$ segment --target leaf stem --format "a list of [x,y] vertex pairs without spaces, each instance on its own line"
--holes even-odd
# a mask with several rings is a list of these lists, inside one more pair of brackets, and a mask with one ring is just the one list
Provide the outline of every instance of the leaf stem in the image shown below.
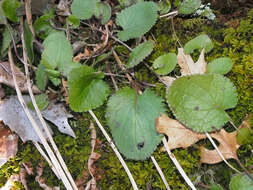
[[121,163],[127,174],[129,178],[131,183],[134,190],[138,190],[138,188],[134,179],[131,173],[126,164],[121,155],[117,149],[115,145],[107,133],[102,125],[99,121],[98,119],[92,110],[90,110],[88,111],[95,121],[105,137],[109,143],[111,147],[115,153]]
[[167,190],[171,190],[165,177],[160,167],[154,157],[155,156],[151,156],[151,159],[157,170],[162,179],[163,182]]
[[192,182],[189,178],[185,172],[182,168],[181,166],[174,155],[170,150],[168,144],[168,143],[165,137],[163,137],[162,141],[167,152],[172,161],[176,167],[177,169],[180,173],[186,182],[191,188],[193,190],[197,190],[195,186],[194,186]]

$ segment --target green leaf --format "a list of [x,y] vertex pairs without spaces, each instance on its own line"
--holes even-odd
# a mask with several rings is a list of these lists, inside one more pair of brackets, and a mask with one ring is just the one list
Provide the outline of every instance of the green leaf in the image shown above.
[[253,131],[251,129],[247,128],[242,128],[238,130],[237,137],[237,142],[241,145],[245,144],[249,144],[253,143]]
[[169,0],[163,0],[159,2],[158,5],[158,10],[160,13],[161,14],[165,14],[169,12],[171,8],[171,4]]
[[96,4],[95,15],[99,20],[100,16],[102,19],[102,24],[106,24],[109,20],[111,17],[111,8],[109,4],[105,2],[99,2]]
[[33,36],[32,32],[31,32],[28,24],[27,21],[26,21],[24,25],[24,35],[25,47],[27,51],[27,53],[30,63],[32,63],[34,59],[33,44]]
[[6,25],[7,23],[6,18],[3,11],[2,6],[2,0],[0,3],[0,24],[2,24]]
[[69,15],[67,21],[68,21],[68,25],[69,23],[72,27],[73,25],[73,28],[78,28],[80,24],[80,18],[79,20],[76,16],[72,15]]
[[123,41],[126,41],[132,38],[136,38],[140,37],[150,30],[155,23],[158,16],[157,11],[157,5],[153,2],[141,2],[131,6],[121,11],[117,16],[116,21],[117,25],[121,26],[124,29],[118,33],[118,37]]
[[38,66],[37,70],[36,71],[36,83],[39,89],[43,91],[44,91],[48,81],[48,77],[45,70],[45,66],[44,65],[40,63]]
[[119,2],[121,7],[128,7],[139,2],[143,2],[145,0],[118,0],[118,2]]
[[127,66],[129,68],[131,68],[137,65],[147,57],[153,50],[153,43],[150,41],[146,41],[148,42],[145,42],[139,45],[135,48],[133,50],[130,54],[129,61],[128,59]]
[[52,26],[50,24],[50,19],[53,19],[54,17],[53,13],[51,12],[49,13],[48,13],[40,17],[36,20],[35,20],[34,24],[34,28],[36,35],[37,35],[44,39],[51,33],[56,32],[56,30],[52,28]]
[[59,86],[61,83],[61,79],[59,77],[55,77],[51,75],[48,76],[48,77],[50,81],[51,81],[54,86]]
[[194,53],[192,52],[196,49],[203,50],[201,49],[205,48],[205,52],[208,52],[212,50],[213,48],[213,44],[210,38],[206,35],[202,34],[203,35],[200,35],[186,43],[184,47],[184,52],[187,54]]
[[41,62],[47,69],[51,69],[53,70],[58,67],[59,71],[65,76],[67,76],[70,70],[69,68],[72,63],[72,56],[73,58],[72,51],[72,47],[70,43],[67,39],[64,33],[58,32],[56,32],[51,34],[44,40],[43,44],[44,50],[42,54],[42,57]]
[[201,0],[185,0],[180,4],[179,11],[178,9],[179,14],[185,14],[185,15],[194,13],[200,6],[201,4]]
[[121,153],[126,157],[130,159],[139,160],[143,160],[151,156],[154,151],[161,140],[162,135],[159,135],[156,130],[155,124],[155,120],[160,114],[165,112],[162,102],[162,98],[158,97],[150,90],[146,90],[142,95],[138,95],[136,91],[127,87],[125,87],[117,92],[116,94],[111,97],[108,103],[106,113],[107,122],[111,130],[112,135],[115,142]]
[[[6,54],[9,46],[11,42],[11,37],[7,28],[8,27],[5,27],[3,32],[2,35],[2,39],[3,37],[2,41],[0,53],[0,57],[3,58]],[[14,37],[16,36],[16,31],[11,28],[11,26],[9,26],[11,30]]]
[[197,132],[208,132],[221,129],[224,124],[230,120],[230,118],[225,111],[227,109],[234,108],[237,103],[237,96],[236,89],[231,81],[227,78],[221,75],[217,74],[207,74],[205,75],[194,75],[181,77],[175,80],[172,84],[167,93],[167,101],[176,118],[186,126]]
[[19,1],[15,0],[2,0],[2,9],[6,17],[13,22],[18,22],[19,18],[18,20],[18,17],[16,13],[16,9],[22,4]]
[[[42,94],[35,96],[35,100],[38,107],[41,111],[45,109],[46,109],[49,104],[48,96],[45,94]],[[34,106],[33,105],[31,100],[28,104],[27,104],[29,108],[35,110]]]
[[169,73],[174,70],[175,67],[177,63],[177,57],[175,53],[167,53],[169,54],[165,54],[160,56],[154,61],[153,66],[152,66],[157,74],[161,75],[165,75]]
[[82,112],[97,108],[103,104],[110,92],[110,90],[107,84],[102,80],[101,79],[105,76],[101,73],[98,73],[100,74],[94,72],[93,68],[89,67],[85,65],[83,65],[78,68],[72,69],[69,76],[68,80],[69,92],[69,100],[70,108],[74,111],[78,112]]
[[230,190],[253,190],[253,182],[247,175],[241,174],[239,174],[235,176],[231,179],[229,186]]
[[207,65],[207,73],[213,73],[222,74],[226,74],[232,69],[233,65],[233,63],[231,59],[227,57],[220,57],[222,58],[218,58],[214,60]]
[[223,190],[223,188],[218,184],[216,184],[212,183],[210,187],[210,190]]
[[91,18],[95,11],[96,5],[96,3],[99,1],[97,0],[74,0],[72,3],[71,8],[72,14],[78,18],[81,19],[87,19]]

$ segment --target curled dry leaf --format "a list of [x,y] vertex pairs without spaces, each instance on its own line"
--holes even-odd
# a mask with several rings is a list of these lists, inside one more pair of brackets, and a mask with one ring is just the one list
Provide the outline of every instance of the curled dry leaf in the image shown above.
[[161,78],[166,85],[167,89],[168,88],[172,85],[173,82],[176,78],[168,76],[163,76],[165,77],[161,77]]
[[[0,119],[14,131],[19,135],[23,142],[30,140],[36,142],[41,142],[38,136],[29,121],[21,105],[16,96],[12,96],[8,99],[0,102]],[[50,103],[46,109],[41,112],[44,118],[50,121],[56,125],[61,132],[69,135],[75,137],[75,135],[73,131],[69,125],[67,119],[72,116],[67,112],[62,104],[58,104]],[[47,137],[47,136],[41,125],[40,121],[36,114],[34,110],[30,110],[30,111],[36,122],[40,128],[44,136]],[[29,96],[23,96],[26,103],[30,102],[31,100]],[[52,129],[48,126],[50,130]]]
[[[156,127],[158,132],[168,135],[168,144],[171,149],[180,148],[186,148],[194,144],[200,140],[207,137],[203,134],[194,132],[184,126],[176,120],[170,118],[165,115],[160,116],[156,120]],[[237,153],[237,149],[241,146],[237,142],[236,136],[238,131],[236,131],[229,133],[222,129],[218,132],[210,133],[211,137],[216,139],[219,143],[218,147],[220,151],[227,160],[232,158],[238,160]],[[222,160],[216,150],[209,150],[201,146],[201,163],[214,164],[222,161]],[[240,128],[245,126],[245,122],[243,122]]]
[[207,64],[204,59],[204,49],[202,50],[200,55],[198,61],[195,63],[189,54],[185,54],[183,48],[178,48],[177,62],[181,69],[181,72],[182,76],[196,74],[203,74],[206,72],[206,68]]
[[3,127],[0,124],[0,167],[6,163],[9,159],[10,158],[15,156],[17,152],[18,148],[18,137],[14,134],[8,129]]
[[[10,66],[9,62],[0,62],[0,83],[4,84],[13,88],[15,88],[14,83]],[[19,87],[22,92],[28,92],[27,84],[26,82],[26,78],[23,72],[21,72],[19,68],[15,66],[14,65],[15,76],[16,74],[17,83]],[[40,93],[40,90],[35,86],[32,87],[33,93],[37,94]]]
[[38,182],[41,188],[45,190],[60,190],[60,187],[56,186],[57,187],[51,187],[46,184],[46,178],[45,180],[42,176],[43,172],[43,167],[41,162],[37,165],[36,169],[37,175],[35,178],[36,182]]

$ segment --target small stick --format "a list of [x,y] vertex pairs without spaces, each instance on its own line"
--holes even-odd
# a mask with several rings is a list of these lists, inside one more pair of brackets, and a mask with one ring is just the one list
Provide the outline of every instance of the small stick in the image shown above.
[[192,182],[184,171],[174,155],[170,150],[168,144],[168,143],[165,137],[164,136],[162,140],[164,145],[164,146],[169,156],[176,167],[177,169],[180,173],[186,182],[191,188],[193,190],[197,190],[195,186],[194,186]]
[[151,159],[157,170],[161,177],[163,182],[166,187],[167,190],[171,190],[165,177],[160,167],[154,157],[155,156],[151,156]]
[[115,145],[107,133],[102,125],[99,121],[98,119],[92,110],[90,110],[88,111],[95,121],[105,137],[109,143],[111,147],[115,153],[121,163],[127,174],[129,178],[131,183],[134,190],[138,190],[138,188],[134,179],[131,173],[126,164],[121,155],[117,149]]
[[206,132],[205,133],[205,134],[211,143],[214,147],[218,153],[219,155],[222,159],[230,168],[239,173],[242,173],[240,171],[235,168],[230,164],[229,164],[220,151],[210,135]]
[[[24,40],[24,33],[22,32],[21,36],[23,48],[24,62],[25,71],[27,80],[26,79],[29,94],[31,98],[32,102],[33,105],[41,123],[48,137],[50,142],[53,147],[54,151],[55,152],[58,159],[59,160],[64,172],[64,177],[66,173],[68,179],[70,180],[71,185],[72,185],[74,190],[78,190],[78,189],[63,159],[53,139],[51,134],[43,117],[36,103],[34,95],[32,91],[30,78],[29,73],[28,64],[28,60],[27,58]],[[22,19],[20,20],[22,21]],[[20,23],[22,24],[22,22]]]
[[158,16],[160,17],[158,18],[171,17],[173,16],[173,17],[177,15],[178,13],[178,11],[172,11],[174,12],[170,12],[166,14]]
[[8,54],[9,60],[13,78],[14,83],[16,92],[20,103],[27,116],[27,117],[31,123],[45,148],[49,155],[55,167],[58,171],[58,173],[60,176],[62,180],[62,181],[67,189],[72,190],[71,184],[70,184],[68,180],[64,174],[60,165],[49,145],[46,139],[43,135],[40,129],[30,112],[22,96],[21,92],[17,83],[17,80],[14,71],[14,63],[13,58],[10,47],[9,46]]
[[[113,75],[110,75],[110,77],[113,83],[115,89],[117,92],[119,88],[118,87]],[[106,63],[106,69],[109,74],[111,74],[110,68],[108,63]]]
[[41,147],[38,142],[34,141],[33,143],[34,145],[40,153],[45,160],[47,161],[50,167],[53,171],[57,177],[59,180],[60,178],[60,177],[57,170],[56,169],[49,158],[48,157]]

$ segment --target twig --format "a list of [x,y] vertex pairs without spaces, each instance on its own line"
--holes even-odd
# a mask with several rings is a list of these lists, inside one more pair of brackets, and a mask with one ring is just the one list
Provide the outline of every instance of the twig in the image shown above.
[[41,147],[38,142],[33,142],[34,145],[40,153],[45,160],[46,160],[50,167],[53,171],[57,177],[59,180],[60,178],[60,177],[57,170],[56,169],[49,158],[48,157]]
[[177,169],[180,173],[186,182],[191,188],[193,190],[197,190],[195,186],[194,186],[192,182],[184,171],[174,155],[170,150],[168,144],[168,143],[165,137],[164,136],[162,140],[164,145],[164,146],[169,156],[176,167]]
[[105,137],[109,143],[111,147],[115,153],[121,163],[127,174],[129,178],[131,183],[134,190],[138,190],[138,188],[134,179],[131,173],[126,164],[121,155],[117,149],[115,145],[107,133],[102,125],[99,121],[98,119],[92,110],[90,110],[88,111],[95,121]]
[[239,173],[242,173],[240,171],[235,168],[230,164],[229,164],[220,151],[210,135],[206,132],[205,134],[211,143],[214,147],[218,153],[219,155],[222,159],[230,168]]
[[[112,81],[115,89],[117,92],[119,88],[118,87],[113,75],[110,75]],[[108,63],[106,63],[106,69],[109,74],[111,74],[110,68]]]
[[70,190],[72,189],[71,185],[65,175],[57,160],[46,139],[43,135],[40,129],[35,121],[28,108],[22,96],[21,92],[17,83],[16,77],[14,71],[14,63],[13,58],[10,47],[9,46],[8,54],[9,60],[13,78],[14,83],[16,92],[18,97],[18,99],[29,120],[34,128],[35,132],[36,132],[45,148],[51,159],[55,167],[58,171],[58,173],[60,176],[66,188]]
[[177,15],[178,13],[178,11],[172,11],[174,12],[170,12],[166,14],[162,15],[159,16],[159,18],[169,17],[173,17]]
[[166,187],[167,190],[171,190],[165,177],[161,169],[155,159],[154,156],[151,156],[151,159],[157,170],[161,177],[163,182]]
[[174,21],[172,16],[171,23],[171,24],[174,36],[175,36],[176,40],[180,46],[182,49],[183,47],[180,42],[178,37],[177,36],[174,26]]
[[[128,50],[132,51],[132,48],[128,46],[128,45],[117,38],[111,34],[109,32],[109,37],[112,38],[112,39],[126,47]],[[95,29],[95,30],[100,32],[104,34],[105,34],[105,32],[98,28],[94,26],[92,26],[89,24],[82,21],[79,22],[81,23],[90,27],[90,28]]]
[[[59,161],[61,166],[62,167],[64,172],[66,172],[63,174],[67,179],[68,178],[74,190],[78,190],[78,189],[63,159],[53,139],[51,134],[43,117],[39,109],[35,100],[34,95],[32,91],[30,79],[29,70],[27,64],[28,66],[28,61],[25,47],[23,31],[22,32],[21,36],[23,48],[24,64],[26,76],[27,80],[26,79],[29,94],[31,98],[32,102],[33,105],[41,123],[46,133]],[[21,20],[21,24],[23,24],[22,22],[22,18]],[[65,174],[66,174],[68,176],[66,177]]]

